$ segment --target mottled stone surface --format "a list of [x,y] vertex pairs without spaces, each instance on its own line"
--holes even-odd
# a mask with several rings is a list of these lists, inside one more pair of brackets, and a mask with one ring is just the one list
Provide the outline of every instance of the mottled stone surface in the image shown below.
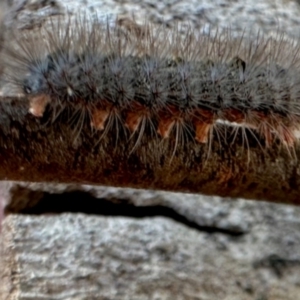
[[275,32],[280,29],[286,32],[291,36],[298,37],[300,33],[299,29],[300,21],[299,16],[300,8],[299,1],[289,0],[266,0],[262,1],[248,0],[214,0],[210,1],[204,0],[167,0],[163,1],[157,0],[149,0],[145,1],[135,0],[124,0],[120,1],[116,0],[68,0],[64,1],[54,0],[49,1],[39,0],[12,0],[17,10],[13,17],[18,21],[20,27],[27,28],[33,24],[37,24],[43,20],[45,16],[59,14],[68,12],[75,13],[80,11],[94,13],[105,16],[113,16],[120,15],[129,17],[134,16],[137,21],[144,22],[145,18],[154,23],[172,26],[178,22],[183,22],[188,23],[197,28],[206,25],[210,25],[222,27],[226,27],[230,26],[233,31],[241,31],[245,29],[260,30],[263,32]]
[[[89,201],[96,202],[89,214],[49,214],[36,216],[22,215],[10,215],[5,219],[1,241],[0,269],[1,271],[0,290],[6,299],[247,299],[300,299],[300,208],[296,207],[241,200],[220,199],[222,198],[125,189],[45,185],[30,184],[30,190],[24,189],[24,183],[23,188],[15,189],[15,197],[36,199],[42,202],[53,193],[53,202],[61,193],[60,204],[71,195],[79,196],[79,202],[87,204],[80,208],[84,211]],[[74,194],[68,194],[77,189],[82,189]],[[109,202],[114,205],[107,209]],[[97,215],[92,215],[95,208]]]
[[[208,299],[299,299],[300,255],[299,223],[287,223],[270,226],[270,220],[259,226],[250,233],[238,237],[217,233],[213,234],[190,229],[173,221],[161,217],[147,218],[140,220],[117,217],[116,218],[67,214],[57,216],[11,216],[6,219],[3,238],[6,253],[1,254],[1,269],[9,275],[8,279],[14,279],[4,286],[11,292],[3,291],[1,295],[10,294],[8,298],[1,299],[35,299]],[[294,235],[289,234],[294,229]]]

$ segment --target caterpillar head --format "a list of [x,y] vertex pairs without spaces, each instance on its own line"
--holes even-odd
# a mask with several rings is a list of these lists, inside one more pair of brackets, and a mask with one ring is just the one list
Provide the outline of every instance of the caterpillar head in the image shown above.
[[27,73],[27,75],[24,79],[23,84],[23,90],[26,94],[33,95],[41,93],[47,91],[48,87],[48,85],[47,80],[49,76],[49,72],[51,68],[51,64],[49,58],[46,58],[48,59],[38,61],[38,62],[31,64]]

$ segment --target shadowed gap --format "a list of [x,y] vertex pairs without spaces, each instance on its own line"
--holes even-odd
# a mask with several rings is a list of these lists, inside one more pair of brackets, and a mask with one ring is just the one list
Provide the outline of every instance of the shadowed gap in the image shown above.
[[[36,215],[48,213],[65,213],[65,212],[90,214],[104,216],[119,216],[135,218],[140,218],[160,216],[171,219],[188,227],[191,228],[213,234],[214,233],[221,233],[236,237],[245,234],[245,232],[240,231],[239,228],[226,229],[215,226],[203,226],[191,221],[171,208],[160,205],[150,206],[135,206],[126,199],[108,200],[104,198],[96,198],[88,192],[78,191],[73,191],[60,194],[55,194],[44,192],[40,200],[33,207],[15,208],[8,206],[6,209],[6,213],[32,214]],[[31,194],[34,198],[34,193],[42,193],[32,191]]]

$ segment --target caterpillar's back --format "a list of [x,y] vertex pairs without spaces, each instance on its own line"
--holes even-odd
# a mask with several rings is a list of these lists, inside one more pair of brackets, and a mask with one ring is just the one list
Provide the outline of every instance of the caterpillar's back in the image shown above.
[[74,18],[69,17],[52,18],[49,25],[30,32],[15,32],[13,42],[5,46],[4,54],[6,80],[19,92],[26,94],[30,100],[29,112],[37,117],[42,117],[46,109],[50,109],[55,115],[67,109],[81,116],[77,121],[84,123],[88,122],[101,136],[122,129],[131,135],[136,133],[137,145],[146,130],[151,131],[164,139],[170,138],[176,145],[187,138],[199,143],[209,143],[214,133],[219,134],[225,123],[239,127],[244,134],[246,129],[260,135],[268,147],[276,139],[289,148],[296,144],[296,132],[299,128],[300,102],[299,44],[279,33],[274,37],[265,37],[259,34],[248,33],[235,38],[230,29],[218,30],[213,33],[189,28],[183,36],[180,26],[172,30],[147,24],[141,26],[132,21],[128,23],[120,19],[113,24],[85,15]]

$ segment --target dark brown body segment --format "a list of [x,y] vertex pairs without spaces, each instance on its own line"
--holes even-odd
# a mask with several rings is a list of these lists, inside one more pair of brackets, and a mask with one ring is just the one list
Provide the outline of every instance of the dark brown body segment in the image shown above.
[[258,141],[250,133],[247,137],[249,142],[249,148],[245,150],[242,135],[238,134],[233,144],[230,135],[231,126],[227,128],[228,137],[221,145],[215,137],[209,144],[196,143],[193,139],[188,140],[183,144],[178,144],[174,153],[175,136],[173,135],[166,139],[150,134],[146,130],[141,138],[139,146],[135,147],[136,140],[126,138],[126,132],[121,131],[117,134],[113,129],[99,141],[102,133],[92,131],[88,122],[84,123],[81,133],[74,138],[74,128],[64,121],[63,115],[51,124],[48,118],[50,113],[46,110],[43,118],[37,118],[28,113],[29,100],[25,99],[4,98],[0,103],[1,114],[0,121],[0,180],[9,180],[80,183],[187,192],[232,197],[241,197],[287,203],[300,204],[299,147],[295,146],[295,157],[293,158],[280,143],[274,142],[271,148],[262,150],[263,139]]

